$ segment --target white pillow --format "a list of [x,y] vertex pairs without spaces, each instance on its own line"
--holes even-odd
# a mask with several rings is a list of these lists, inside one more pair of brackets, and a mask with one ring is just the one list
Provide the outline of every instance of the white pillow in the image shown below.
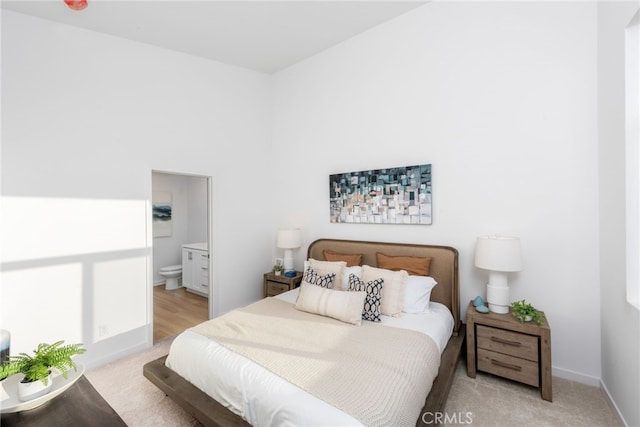
[[367,293],[363,291],[353,292],[345,292],[324,288],[306,283],[302,283],[295,306],[298,310],[333,318],[340,321],[356,325],[361,325],[364,302]]
[[387,270],[364,265],[362,268],[362,280],[366,283],[373,281],[380,278],[384,279],[384,287],[382,294],[380,309],[381,314],[394,317],[400,317],[403,308],[406,283],[408,274],[405,270],[395,271]]
[[335,273],[336,274],[333,285],[333,289],[340,290],[345,290],[348,286],[348,282],[346,286],[343,283],[343,272],[346,265],[346,261],[321,261],[311,258],[307,261],[305,261],[304,267],[306,272],[307,266],[311,266],[312,269],[320,275],[323,276],[328,274]]
[[406,282],[403,312],[413,314],[428,312],[431,292],[437,283],[432,277],[426,276],[417,276],[409,275]]

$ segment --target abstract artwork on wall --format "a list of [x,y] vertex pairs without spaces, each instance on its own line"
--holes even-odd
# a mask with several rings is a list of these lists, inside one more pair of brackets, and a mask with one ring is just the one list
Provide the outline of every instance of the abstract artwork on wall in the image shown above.
[[432,224],[432,197],[431,164],[419,165],[345,173],[330,175],[330,222],[335,223],[404,224],[415,224],[428,225]]
[[167,237],[172,235],[172,214],[171,193],[162,191],[153,191],[152,203],[153,219],[153,237]]

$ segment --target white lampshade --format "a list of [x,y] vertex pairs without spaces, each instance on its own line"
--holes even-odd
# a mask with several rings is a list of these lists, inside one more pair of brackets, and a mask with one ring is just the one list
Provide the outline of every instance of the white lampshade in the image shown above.
[[487,301],[489,305],[489,309],[493,312],[504,314],[509,313],[509,291],[507,277],[507,273],[519,271],[522,269],[522,254],[521,250],[520,239],[516,237],[502,236],[481,236],[477,238],[475,258],[475,266],[482,269],[489,270],[489,282],[487,285]]
[[481,236],[477,238],[475,257],[475,266],[482,269],[495,271],[510,272],[520,271],[522,268],[522,257],[520,241],[519,237],[497,236]]
[[293,256],[293,249],[299,248],[301,245],[301,236],[300,229],[294,228],[290,229],[279,229],[277,235],[277,247],[285,250],[284,251],[283,267],[285,271],[285,275],[288,273],[295,272]]
[[283,249],[295,249],[301,247],[301,236],[300,229],[293,228],[295,229],[282,229],[278,230],[277,237],[277,247]]

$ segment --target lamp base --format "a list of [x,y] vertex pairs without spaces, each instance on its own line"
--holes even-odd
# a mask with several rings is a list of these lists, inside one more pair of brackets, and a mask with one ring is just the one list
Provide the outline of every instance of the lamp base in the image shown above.
[[490,311],[495,313],[502,314],[508,314],[510,305],[509,302],[509,288],[503,284],[496,285],[491,283],[487,284],[487,300]]
[[493,304],[489,303],[489,310],[492,312],[499,314],[508,314],[509,312],[509,306],[505,306]]
[[290,277],[286,275],[291,271],[295,272],[293,254],[293,250],[291,249],[285,249],[284,252],[283,267],[285,272],[285,276]]

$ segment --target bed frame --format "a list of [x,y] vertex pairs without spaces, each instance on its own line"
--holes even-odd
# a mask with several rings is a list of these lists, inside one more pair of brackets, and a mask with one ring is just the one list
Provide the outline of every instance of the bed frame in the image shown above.
[[[324,261],[323,249],[344,254],[363,254],[363,265],[376,266],[376,253],[380,252],[390,256],[406,256],[431,257],[430,274],[439,283],[432,291],[431,300],[445,305],[450,309],[454,319],[453,334],[442,354],[439,372],[426,399],[420,418],[416,421],[416,426],[434,426],[439,418],[434,414],[443,412],[457,364],[462,354],[465,335],[465,328],[460,319],[458,260],[458,251],[452,247],[441,246],[329,239],[319,239],[309,245],[307,257]],[[206,426],[249,426],[246,421],[197,388],[173,371],[164,365],[167,355],[143,365],[143,375],[179,405]]]

